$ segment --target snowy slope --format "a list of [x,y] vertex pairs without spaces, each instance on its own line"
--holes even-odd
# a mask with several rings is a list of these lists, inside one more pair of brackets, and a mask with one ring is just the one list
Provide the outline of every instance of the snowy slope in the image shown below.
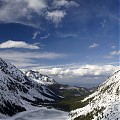
[[60,98],[50,90],[46,85],[42,84],[37,84],[39,83],[30,79],[23,73],[17,68],[4,60],[0,58],[0,113],[12,116],[14,114],[18,112],[30,109],[32,105],[38,105],[44,103],[53,102],[54,100]]
[[0,119],[3,120],[70,120],[70,117],[69,117],[67,112],[62,111],[58,110],[51,108],[53,109],[44,108],[46,107],[42,107],[36,108],[36,106],[33,110],[25,111],[17,114],[10,118],[6,119]]
[[57,83],[54,79],[52,79],[46,75],[40,74],[38,71],[28,70],[25,72],[26,76],[27,76],[37,82],[41,84],[48,85],[58,84]]
[[82,108],[77,109],[73,111],[72,110],[70,114],[72,119],[72,120],[76,119],[77,120],[95,120],[120,120],[120,70],[113,75],[113,76],[108,78],[103,84],[101,84],[95,92],[83,100],[82,99],[82,103],[84,103],[87,105]]

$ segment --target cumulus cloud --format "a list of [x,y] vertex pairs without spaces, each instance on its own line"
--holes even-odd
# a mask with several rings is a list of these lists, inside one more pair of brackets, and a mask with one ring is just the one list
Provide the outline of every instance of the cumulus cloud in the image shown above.
[[46,66],[32,67],[33,70],[36,70],[43,74],[45,74],[51,77],[52,78],[53,78],[58,82],[64,84],[68,84],[73,86],[73,85],[77,86],[81,86],[90,87],[96,86],[103,82],[105,80],[115,72],[119,70],[120,70],[120,67],[119,66],[109,65],[111,64],[105,65],[93,65],[87,64],[83,65],[75,64],[70,64],[68,65],[67,63],[67,66],[65,65],[50,66]]
[[39,49],[39,47],[37,45],[33,44],[29,44],[23,41],[17,41],[9,40],[0,44],[0,48],[21,48],[34,49]]
[[66,68],[68,69],[63,68],[59,68],[45,69],[39,69],[39,72],[45,74],[47,73],[48,75],[57,76],[61,78],[68,78],[83,77],[97,77],[104,76],[108,76],[112,74],[116,71],[120,69],[120,67],[111,65],[82,65],[84,66],[80,66],[79,68],[70,69]]
[[51,21],[53,21],[53,23],[58,24],[62,19],[62,17],[63,19],[66,14],[66,12],[65,11],[55,10],[57,11],[47,12],[47,14],[46,18]]
[[94,43],[88,47],[91,48],[95,48],[99,46],[98,44]]

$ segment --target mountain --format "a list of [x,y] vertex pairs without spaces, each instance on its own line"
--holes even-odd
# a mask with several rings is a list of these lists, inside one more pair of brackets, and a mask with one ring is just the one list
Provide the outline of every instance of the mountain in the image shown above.
[[78,102],[81,102],[82,106],[81,108],[74,110],[70,112],[70,117],[71,115],[72,120],[120,120],[120,71],[117,71],[114,75],[110,77],[102,84],[101,84],[95,92],[87,97],[81,101]]
[[69,112],[74,109],[78,108],[76,102],[77,101],[80,99],[81,99],[90,94],[95,90],[95,88],[87,89],[89,88],[81,87],[71,86],[57,83],[54,79],[52,79],[46,75],[41,74],[39,71],[33,70],[35,71],[31,70],[26,70],[28,71],[24,72],[28,78],[34,81],[38,82],[38,84],[48,85],[46,86],[51,90],[55,92],[55,94],[62,96],[61,99],[56,100],[53,104],[50,104],[46,106],[50,108],[51,108],[51,107],[65,111]]
[[[55,100],[60,98],[60,97],[50,90],[45,84],[41,84],[33,80],[28,77],[21,71],[13,65],[6,61],[0,58],[0,114],[4,114],[4,115],[8,116],[12,116],[14,114],[18,112],[24,111],[32,108],[32,106],[48,103],[54,102]],[[43,80],[47,80],[47,76],[46,78]],[[1,118],[2,115],[0,115]],[[52,79],[51,81],[53,82]]]
[[25,72],[26,76],[35,81],[41,84],[48,85],[58,84],[57,83],[54,79],[52,79],[46,75],[44,75],[38,72],[39,71],[28,70]]
[[49,89],[50,89],[56,93],[57,94],[62,96],[66,98],[76,96],[86,95],[91,93],[92,91],[92,89],[88,89],[83,87],[78,87],[60,84],[55,81],[55,80],[50,78],[49,76],[41,74],[39,71],[28,70],[24,72],[26,73],[25,74],[28,78],[33,80],[39,83],[40,84],[47,85]]

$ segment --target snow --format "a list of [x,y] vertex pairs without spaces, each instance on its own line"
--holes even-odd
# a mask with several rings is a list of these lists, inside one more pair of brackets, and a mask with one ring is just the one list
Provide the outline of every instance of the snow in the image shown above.
[[0,119],[1,120],[70,120],[70,117],[69,117],[67,112],[65,112],[58,110],[51,108],[53,109],[48,109],[44,107],[39,108],[35,107],[37,108],[34,108],[34,110],[31,110],[19,113],[14,116],[10,118],[4,119]]
[[[84,102],[88,100],[89,100],[89,103],[89,104],[82,108],[81,108],[71,111],[70,116],[71,114],[72,120],[73,120],[77,117],[83,115],[85,115],[91,112],[93,112],[94,115],[93,114],[94,118],[91,120],[120,120],[120,71],[116,72],[113,76],[108,78],[105,82],[98,87],[97,91],[94,92],[94,93],[87,97],[83,100],[81,101]],[[97,117],[94,113],[95,112],[96,112],[95,109],[97,109],[101,110],[102,108],[102,110],[100,113],[99,112]],[[90,99],[91,99],[93,100],[90,101]]]
[[[9,101],[9,103],[13,108],[15,104],[16,105],[20,107],[25,108],[27,110],[33,105],[32,102],[38,102],[37,103],[40,104],[38,103],[41,99],[42,102],[42,99],[45,104],[45,102],[44,101],[51,102],[55,100],[55,99],[59,97],[50,90],[47,85],[40,84],[32,79],[28,78],[26,75],[13,65],[6,61],[0,58],[0,107],[1,107],[0,109],[4,109],[2,108],[5,107],[9,109],[12,107],[8,108],[7,104]],[[0,118],[1,116],[5,117],[1,114]],[[31,102],[28,101],[33,101]],[[39,101],[37,101],[38,99]],[[6,112],[5,110],[4,112]]]
[[38,72],[39,71],[28,70],[25,72],[26,76],[35,81],[39,83],[39,84],[48,85],[52,85],[58,83],[53,79],[52,79],[46,75],[44,75]]

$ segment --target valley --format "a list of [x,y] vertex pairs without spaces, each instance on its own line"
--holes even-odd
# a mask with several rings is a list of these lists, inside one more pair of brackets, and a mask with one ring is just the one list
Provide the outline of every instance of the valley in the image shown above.
[[78,104],[77,102],[81,99],[82,99],[93,91],[89,89],[81,87],[74,87],[57,83],[57,82],[46,75],[43,75],[36,71],[29,70],[24,73],[17,68],[13,65],[6,61],[2,59],[0,59],[0,114],[1,112],[0,119],[3,116],[7,117],[12,116],[19,112],[32,110],[34,106],[35,107],[42,106],[49,108],[56,108],[56,109],[68,112],[79,107],[80,107],[81,103]]
[[120,92],[120,71],[116,72],[103,83],[96,88],[92,88],[78,87],[60,84],[53,79],[46,75],[44,75],[38,72],[39,71],[28,70],[24,73],[16,67],[10,63],[2,59],[0,59],[0,119],[8,119],[6,118],[13,120],[38,120],[39,117],[42,120],[52,120],[56,119],[65,120],[106,120],[113,120],[115,117],[115,120],[119,120],[120,116],[120,108],[120,96],[119,98]]

